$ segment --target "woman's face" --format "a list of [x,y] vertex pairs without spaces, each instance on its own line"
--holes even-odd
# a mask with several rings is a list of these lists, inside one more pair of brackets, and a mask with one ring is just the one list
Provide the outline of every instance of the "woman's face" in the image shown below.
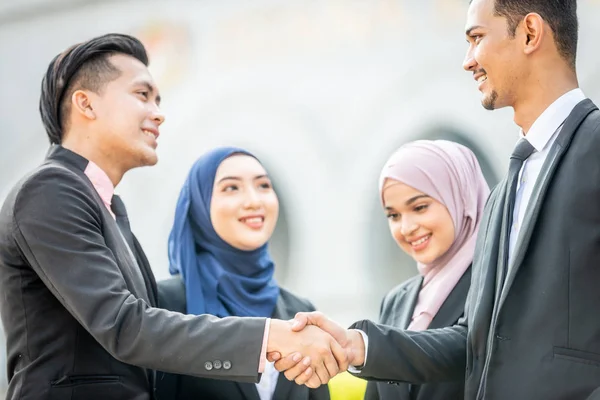
[[448,210],[443,204],[427,195],[401,182],[389,178],[385,181],[382,194],[384,206],[392,236],[401,248],[416,261],[423,264],[430,264],[448,251],[455,239],[455,232],[453,220]]
[[215,231],[225,242],[238,249],[248,251],[254,250],[265,244],[270,238],[277,222],[279,209],[278,199],[274,191],[270,180],[264,168],[254,157],[238,154],[225,159],[217,169],[210,208],[210,217]]

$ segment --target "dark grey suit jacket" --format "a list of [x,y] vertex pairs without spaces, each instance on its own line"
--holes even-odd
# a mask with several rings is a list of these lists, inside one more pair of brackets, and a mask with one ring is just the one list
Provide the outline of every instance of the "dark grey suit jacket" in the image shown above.
[[[365,400],[458,400],[464,398],[464,378],[451,382],[443,382],[418,385],[396,382],[387,383],[374,381],[368,382],[365,396]],[[409,325],[416,305],[423,280],[422,276],[416,276],[397,286],[385,297],[382,303],[379,323],[399,328],[406,329]],[[471,268],[469,267],[451,292],[431,322],[429,329],[441,328],[455,325],[463,315],[465,303],[471,280]]]
[[[1,315],[6,334],[8,354],[8,399],[144,400],[151,399],[153,388],[146,369],[158,369],[206,377],[254,382],[259,380],[258,366],[265,325],[265,318],[236,318],[220,319],[210,316],[193,317],[152,307],[154,279],[140,247],[130,250],[118,226],[84,172],[89,161],[60,146],[53,146],[45,162],[17,184],[8,196],[0,212],[0,271]],[[231,360],[231,369],[205,370],[205,362],[219,358]]]
[[[157,372],[157,400],[193,400],[197,399],[216,400],[260,400],[255,384],[237,382],[223,381]],[[300,386],[286,379],[284,374],[280,373],[273,396],[273,400],[329,400],[329,393],[327,384],[313,391],[304,386]],[[187,311],[185,285],[179,276],[158,282],[159,303],[162,308],[184,313]],[[297,312],[308,311],[315,311],[315,307],[307,300],[299,297],[280,287],[280,294],[272,318],[288,320],[293,318]]]
[[465,309],[466,316],[454,327],[416,332],[410,332],[362,321],[352,325],[367,332],[369,339],[368,359],[361,376],[373,379],[419,383],[439,381],[461,377],[466,370],[465,399],[559,400],[600,399],[600,373],[600,319],[595,314],[600,307],[600,183],[600,111],[587,99],[577,105],[565,122],[548,156],[534,189],[504,286],[504,270],[497,268],[499,247],[506,245],[499,240],[503,213],[497,203],[505,194],[505,183],[499,184],[493,191],[486,206],[474,257],[471,286]]

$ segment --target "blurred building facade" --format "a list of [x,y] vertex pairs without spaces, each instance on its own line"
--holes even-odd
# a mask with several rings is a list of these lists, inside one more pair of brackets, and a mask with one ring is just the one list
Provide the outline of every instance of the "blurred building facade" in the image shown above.
[[[143,244],[158,279],[168,277],[167,241],[178,193],[191,164],[201,153],[219,144],[247,147],[261,159],[272,176],[282,204],[281,217],[271,245],[278,266],[277,277],[282,285],[310,299],[323,311],[344,324],[363,318],[377,318],[380,302],[386,291],[417,272],[414,264],[398,250],[390,236],[377,193],[377,175],[386,158],[403,142],[420,138],[446,138],[464,143],[476,151],[490,185],[501,177],[518,134],[510,109],[488,112],[482,109],[475,81],[461,67],[465,51],[464,26],[467,0],[269,0],[189,1],[6,0],[0,6],[0,202],[18,179],[42,160],[48,147],[37,109],[41,77],[52,57],[73,43],[108,32],[126,32],[141,37],[151,53],[151,70],[161,90],[167,120],[161,131],[158,166],[130,172],[118,189],[128,206],[132,227]],[[587,96],[600,102],[600,61],[594,41],[600,30],[593,17],[600,14],[600,0],[579,1],[581,23],[578,70],[582,87]],[[5,380],[4,344],[0,342],[0,383]]]

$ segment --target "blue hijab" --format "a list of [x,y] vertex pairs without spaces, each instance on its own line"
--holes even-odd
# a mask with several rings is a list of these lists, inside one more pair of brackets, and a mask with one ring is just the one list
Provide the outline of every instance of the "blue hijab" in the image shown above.
[[255,157],[241,148],[224,147],[215,149],[205,154],[195,162],[180,193],[175,212],[174,224],[169,237],[168,248],[171,275],[181,274],[186,286],[187,312],[191,314],[212,314],[220,317],[233,316],[246,316],[271,317],[279,295],[279,288],[274,279],[274,264],[271,258],[266,244],[252,251],[239,250],[225,242],[214,230],[210,216],[210,207],[216,171],[222,162],[233,154],[243,154]]

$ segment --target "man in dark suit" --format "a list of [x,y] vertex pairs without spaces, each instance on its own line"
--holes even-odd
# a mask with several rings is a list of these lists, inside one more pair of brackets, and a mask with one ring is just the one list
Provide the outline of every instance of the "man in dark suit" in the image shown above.
[[9,399],[70,399],[74,400],[149,399],[153,397],[154,369],[216,379],[258,382],[268,353],[275,350],[285,355],[306,356],[317,377],[313,382],[324,383],[347,363],[346,352],[327,334],[317,329],[304,335],[297,335],[291,331],[289,322],[262,318],[217,318],[205,315],[189,316],[156,308],[157,292],[154,277],[140,245],[130,230],[124,204],[113,192],[126,171],[136,167],[156,164],[157,137],[164,118],[159,109],[160,95],[147,69],[148,59],[143,45],[132,36],[109,34],[74,46],[57,56],[50,64],[43,81],[40,108],[42,119],[52,145],[45,162],[19,182],[8,196],[0,212],[0,271],[1,315],[7,339],[8,357]]
[[[417,383],[465,379],[465,399],[570,399],[600,399],[600,320],[594,312],[600,307],[600,161],[600,111],[579,89],[575,68],[578,28],[575,0],[473,0],[469,8],[466,31],[469,47],[463,68],[473,74],[483,95],[482,104],[487,109],[513,107],[515,121],[521,129],[521,137],[511,157],[508,175],[493,191],[486,206],[473,262],[472,281],[463,319],[454,327],[413,333],[361,320],[352,327],[363,331],[365,346],[356,331],[345,331],[319,314],[299,316],[298,330],[307,322],[318,325],[334,334],[343,344],[357,352],[355,374],[366,379]],[[285,373],[293,379],[302,367],[297,366]],[[282,368],[290,363],[284,358],[276,367]],[[296,381],[301,384],[307,376],[302,375]]]

